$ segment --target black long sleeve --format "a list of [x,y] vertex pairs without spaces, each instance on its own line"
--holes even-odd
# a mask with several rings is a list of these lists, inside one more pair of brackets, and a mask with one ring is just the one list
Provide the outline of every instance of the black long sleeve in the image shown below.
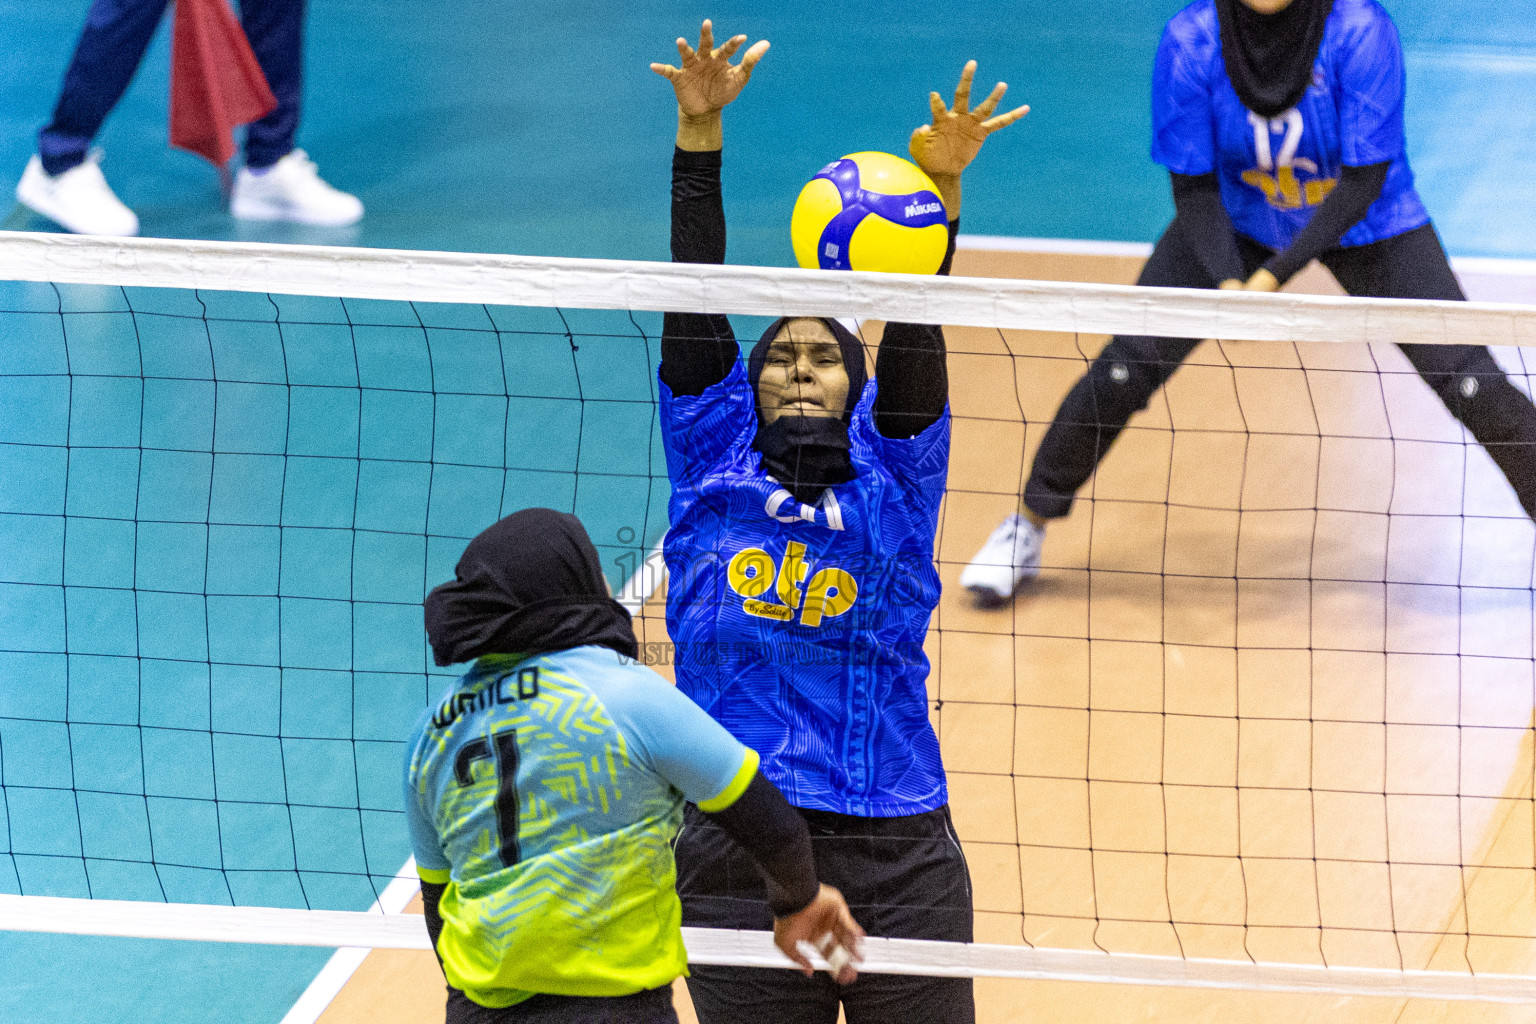
[[816,897],[819,888],[806,821],[759,770],[741,796],[730,806],[719,812],[704,812],[752,857],[766,881],[770,906],[775,917],[784,917],[804,909]]
[[423,880],[420,887],[426,926],[434,953],[438,958],[441,969],[442,965],[441,955],[436,952],[443,925],[439,909],[440,901],[447,885],[428,882]]
[[[722,151],[692,152],[676,149],[673,156],[671,212],[671,253],[673,262],[723,264],[725,256],[726,232],[721,186]],[[727,317],[721,314],[707,314],[668,312],[664,316],[660,376],[675,395],[699,396],[708,387],[723,380],[739,357],[739,349]]]
[[1217,174],[1212,172],[1204,175],[1170,174],[1176,211],[1176,225],[1199,257],[1201,265],[1217,284],[1230,279],[1243,280],[1245,276],[1233,226],[1221,198]]
[[[945,340],[941,326],[893,322],[886,325],[876,360],[877,395],[873,411],[874,425],[884,437],[909,439],[938,421],[948,401],[948,387]],[[949,238],[947,251],[938,273],[948,276],[952,265],[959,226],[959,219],[948,222]]]
[[1335,247],[1346,232],[1363,218],[1372,204],[1380,197],[1390,166],[1390,161],[1361,166],[1344,166],[1337,186],[1331,191],[1289,247],[1270,258],[1264,265],[1282,284],[1324,251]]

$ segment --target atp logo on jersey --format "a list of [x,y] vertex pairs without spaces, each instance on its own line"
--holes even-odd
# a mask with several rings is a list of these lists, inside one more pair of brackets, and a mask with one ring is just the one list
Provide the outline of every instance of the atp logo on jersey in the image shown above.
[[[788,542],[781,564],[766,551],[759,548],[747,548],[736,554],[729,563],[728,578],[732,589],[744,598],[743,611],[750,615],[786,622],[793,620],[798,610],[801,625],[819,628],[823,619],[842,615],[852,608],[858,597],[858,583],[851,574],[838,567],[822,567],[806,581],[810,566],[805,560],[806,547],[802,542]],[[763,599],[770,591],[777,601]]]
[[[1243,172],[1241,178],[1247,184],[1262,191],[1269,205],[1281,210],[1293,210],[1320,205],[1337,184],[1337,178],[1312,177],[1309,181],[1297,178],[1298,170],[1317,176],[1320,170],[1310,158],[1296,156],[1304,129],[1302,113],[1294,107],[1276,118],[1266,119],[1250,111],[1247,119],[1253,129],[1257,167]],[[1271,143],[1271,133],[1284,133],[1278,154],[1274,153]]]

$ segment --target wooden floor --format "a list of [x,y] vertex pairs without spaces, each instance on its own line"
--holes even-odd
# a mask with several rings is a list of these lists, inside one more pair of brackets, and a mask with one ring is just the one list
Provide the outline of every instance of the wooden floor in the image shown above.
[[[961,568],[1016,501],[1020,483],[1056,405],[1106,338],[965,329],[948,331],[955,426],[950,485],[937,547],[946,591],[929,637],[933,708],[976,895],[977,940],[1120,952],[1507,973],[1536,970],[1536,821],[1533,817],[1532,527],[1496,470],[1391,347],[1206,343],[1125,433],[1069,517],[1050,527],[1041,578],[1008,609],[977,611],[956,582]],[[1529,1020],[1528,1008],[984,979],[976,983],[981,1022],[1341,1022]],[[441,978],[430,954],[373,953],[321,1021],[420,1024],[441,1019]],[[955,273],[1130,282],[1137,267],[1132,259],[962,252]],[[640,621],[645,640],[664,637],[658,594]],[[1315,266],[1300,288],[1334,288]]]

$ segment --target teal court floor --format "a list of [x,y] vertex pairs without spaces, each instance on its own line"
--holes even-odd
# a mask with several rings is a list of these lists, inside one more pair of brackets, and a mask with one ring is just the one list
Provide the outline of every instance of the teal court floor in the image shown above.
[[[588,524],[618,585],[664,529],[666,489],[652,410],[658,316],[488,309],[0,285],[0,745],[7,849],[0,853],[0,891],[363,909],[406,857],[397,794],[399,739],[445,677],[429,670],[416,611],[423,589],[446,578],[465,540],[504,511],[535,503],[575,509]],[[1164,173],[1148,162],[1147,83],[1159,29],[1178,2],[734,4],[714,10],[661,2],[424,5],[396,0],[311,0],[304,145],[331,181],[361,195],[370,213],[354,230],[238,226],[223,210],[215,171],[166,145],[168,34],[163,31],[101,138],[109,178],[150,235],[664,260],[673,108],[667,86],[646,69],[704,17],[775,45],[727,121],[726,188],[732,262],[789,265],[788,210],[801,183],[832,157],[867,148],[902,152],[933,88],[947,93],[968,57],[1035,112],[992,143],[967,178],[964,230],[989,235],[1149,242],[1172,214]],[[1528,2],[1390,0],[1408,53],[1410,151],[1423,195],[1455,255],[1536,258],[1536,24]],[[5,934],[0,948],[0,1020],[278,1022],[330,951]],[[0,194],[8,196],[34,146],[89,3],[0,2]],[[12,209],[3,228],[46,231],[47,223]]]

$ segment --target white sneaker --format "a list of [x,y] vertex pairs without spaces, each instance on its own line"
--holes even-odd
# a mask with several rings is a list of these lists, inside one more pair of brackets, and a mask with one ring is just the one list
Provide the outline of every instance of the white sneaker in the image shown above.
[[998,606],[1008,601],[1022,583],[1038,575],[1045,530],[1017,512],[1007,518],[991,534],[984,545],[960,575],[960,584],[972,592],[979,604],[990,607]]
[[240,220],[283,221],[320,226],[348,226],[362,219],[365,207],[357,197],[334,188],[318,176],[316,166],[302,149],[295,149],[259,175],[241,167],[235,179],[231,202],[231,214]]
[[138,234],[139,224],[136,214],[119,200],[108,185],[99,167],[100,151],[93,151],[84,162],[56,176],[51,176],[44,170],[39,155],[32,156],[16,189],[16,200],[36,213],[51,220],[70,232],[93,235],[130,236]]

